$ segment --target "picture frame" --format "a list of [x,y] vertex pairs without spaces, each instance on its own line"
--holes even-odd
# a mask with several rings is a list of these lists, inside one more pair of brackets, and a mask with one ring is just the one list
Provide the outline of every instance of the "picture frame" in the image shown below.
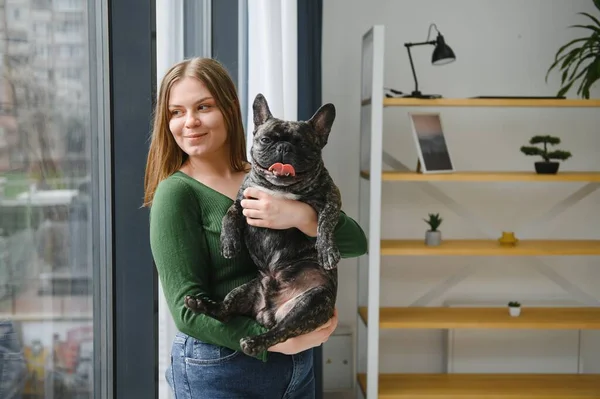
[[444,129],[441,118],[441,114],[437,112],[410,112],[409,117],[417,151],[419,163],[417,168],[417,172],[426,173],[451,173],[455,171],[450,152],[448,147]]

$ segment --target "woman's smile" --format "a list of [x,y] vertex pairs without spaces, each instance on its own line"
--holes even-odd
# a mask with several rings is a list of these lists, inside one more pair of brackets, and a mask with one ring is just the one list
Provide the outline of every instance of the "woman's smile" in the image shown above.
[[184,138],[191,139],[199,139],[209,134],[207,133],[192,133],[194,134],[189,134],[184,136]]

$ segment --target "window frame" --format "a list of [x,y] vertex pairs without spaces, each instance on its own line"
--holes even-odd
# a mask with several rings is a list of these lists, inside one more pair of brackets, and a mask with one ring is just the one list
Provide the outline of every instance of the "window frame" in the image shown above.
[[99,284],[95,284],[95,338],[97,397],[104,399],[158,398],[157,366],[158,362],[158,279],[151,255],[149,240],[149,211],[142,207],[144,174],[156,87],[156,34],[155,1],[142,2],[131,0],[88,0],[96,10],[97,21],[96,38],[101,38],[96,48],[96,82],[98,89],[96,105],[98,136],[97,160],[99,185],[97,210],[99,231],[98,263],[96,269]]

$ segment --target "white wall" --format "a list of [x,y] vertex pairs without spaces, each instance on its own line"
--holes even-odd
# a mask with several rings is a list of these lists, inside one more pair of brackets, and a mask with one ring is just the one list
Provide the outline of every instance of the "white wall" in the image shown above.
[[[429,23],[435,22],[458,57],[455,63],[439,67],[430,65],[432,46],[415,47],[412,51],[422,93],[439,93],[446,97],[466,97],[480,95],[555,95],[559,87],[559,73],[554,73],[547,85],[544,77],[558,47],[583,33],[567,26],[587,21],[576,12],[586,11],[597,15],[591,0],[452,0],[413,0],[391,1],[328,0],[324,2],[323,31],[323,102],[334,102],[338,115],[325,153],[327,166],[343,194],[344,208],[352,217],[358,218],[359,150],[359,104],[361,36],[374,24],[385,24],[385,86],[409,92],[414,86],[404,42],[426,41]],[[387,238],[422,238],[426,227],[422,219],[429,212],[440,212],[445,219],[441,227],[445,238],[494,238],[503,230],[512,230],[521,238],[600,238],[600,193],[594,192],[555,218],[532,224],[531,220],[542,215],[585,184],[501,183],[384,183],[382,237]],[[407,306],[413,304],[440,306],[446,301],[497,301],[503,303],[516,298],[522,302],[551,300],[598,304],[600,300],[600,265],[597,257],[520,258],[385,257],[382,262],[381,306]],[[520,154],[519,149],[533,134],[552,134],[562,137],[561,148],[572,151],[574,157],[561,165],[561,170],[600,170],[600,134],[599,130],[600,114],[597,109],[568,109],[440,109],[453,162],[458,170],[532,170],[534,159]],[[381,372],[440,372],[444,370],[442,333],[437,331],[395,331],[381,332]],[[385,108],[384,113],[385,136],[384,148],[408,166],[415,166],[416,153],[405,109]],[[356,322],[356,260],[344,260],[340,267],[340,288],[338,304],[341,330],[354,330]],[[429,299],[420,297],[466,266],[473,267],[464,281]],[[473,217],[465,218],[455,213],[452,203],[423,191],[429,187],[437,188]],[[599,335],[585,333],[582,351],[600,353]],[[584,371],[600,372],[600,359],[585,358]],[[554,283],[562,276],[563,288]],[[600,97],[597,86],[591,97]]]

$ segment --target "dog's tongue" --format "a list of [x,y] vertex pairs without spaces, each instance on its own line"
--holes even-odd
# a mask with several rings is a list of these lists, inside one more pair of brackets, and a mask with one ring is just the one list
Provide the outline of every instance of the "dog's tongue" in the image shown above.
[[271,171],[274,175],[279,176],[295,176],[295,171],[294,167],[290,164],[276,163],[269,167],[269,171]]

